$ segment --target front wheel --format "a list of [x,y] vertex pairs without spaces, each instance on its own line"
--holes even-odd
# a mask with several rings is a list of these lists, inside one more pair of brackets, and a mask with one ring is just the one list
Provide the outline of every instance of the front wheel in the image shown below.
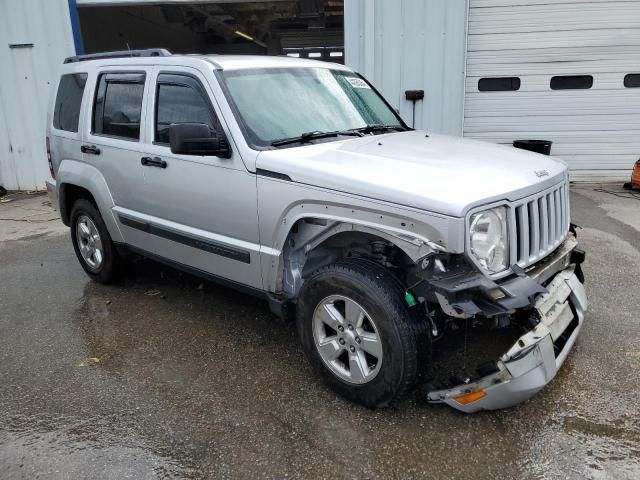
[[345,259],[320,269],[305,281],[297,307],[297,327],[305,353],[330,386],[341,395],[357,403],[373,408],[386,406],[399,399],[409,391],[415,383],[419,368],[420,349],[429,349],[428,344],[420,344],[421,335],[420,330],[405,301],[404,290],[398,281],[388,270],[371,261],[359,259]]

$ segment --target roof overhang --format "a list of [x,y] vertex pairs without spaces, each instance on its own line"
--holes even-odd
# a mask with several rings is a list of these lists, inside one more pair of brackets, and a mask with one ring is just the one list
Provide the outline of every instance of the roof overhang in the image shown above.
[[[108,6],[148,5],[157,5],[180,4],[196,4],[215,3],[219,4],[226,3],[230,4],[237,3],[247,3],[247,0],[218,0],[214,1],[210,0],[76,0],[77,7]],[[252,3],[283,2],[291,0],[251,0]]]

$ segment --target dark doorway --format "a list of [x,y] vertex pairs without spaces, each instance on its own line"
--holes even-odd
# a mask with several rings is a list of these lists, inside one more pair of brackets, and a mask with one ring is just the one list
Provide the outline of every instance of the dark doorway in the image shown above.
[[153,5],[129,5],[123,0],[123,4],[115,6],[85,6],[78,9],[84,45],[86,53],[132,49],[165,48],[175,53],[261,54],[270,55],[286,55],[344,63],[344,0],[308,0],[236,1],[178,4],[160,1]]

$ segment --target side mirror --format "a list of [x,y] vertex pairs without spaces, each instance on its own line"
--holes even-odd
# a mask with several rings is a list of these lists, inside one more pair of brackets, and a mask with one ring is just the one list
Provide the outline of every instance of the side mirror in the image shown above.
[[203,123],[181,123],[179,124],[171,124],[169,128],[170,148],[172,153],[177,154],[208,156],[217,156],[223,158],[231,158],[231,151],[228,142],[224,133],[216,131],[212,132],[209,126]]

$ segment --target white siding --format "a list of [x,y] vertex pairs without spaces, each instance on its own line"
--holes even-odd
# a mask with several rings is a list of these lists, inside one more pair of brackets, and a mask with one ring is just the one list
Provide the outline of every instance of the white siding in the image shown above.
[[467,4],[464,0],[449,1],[439,0],[345,0],[345,59],[347,65],[366,76],[400,113],[407,123],[412,123],[412,102],[405,100],[404,90],[425,90],[425,99],[416,104],[416,127],[459,136],[462,132]]
[[[510,143],[516,139],[540,138],[554,141],[552,153],[568,161],[575,179],[614,177],[627,177],[633,164],[640,155],[640,89],[625,88],[622,81],[627,73],[640,73],[640,1],[592,0],[470,0],[464,134],[475,138],[502,143]],[[481,77],[515,76],[521,79],[521,90],[512,92],[478,92],[478,81]],[[586,90],[550,90],[550,78],[556,75],[593,75],[593,88]]]
[[55,78],[64,58],[74,54],[74,49],[67,0],[0,0],[0,92],[0,184],[8,189],[42,189],[48,174],[45,145],[45,128],[50,84],[55,83]]

